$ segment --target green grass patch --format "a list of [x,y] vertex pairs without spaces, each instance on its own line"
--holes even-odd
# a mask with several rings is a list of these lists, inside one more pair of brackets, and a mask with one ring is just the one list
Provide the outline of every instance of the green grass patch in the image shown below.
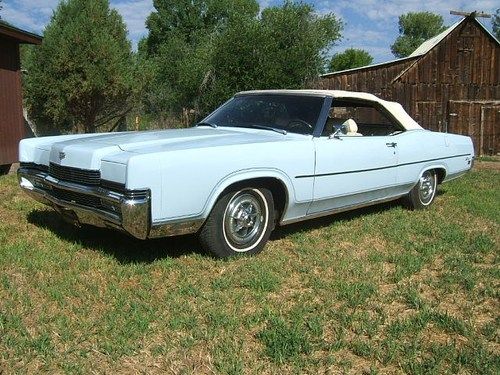
[[493,170],[475,171],[442,186],[433,206],[424,211],[409,211],[395,202],[279,228],[264,252],[257,256],[219,261],[202,254],[195,238],[189,236],[142,242],[112,231],[93,228],[76,228],[64,223],[54,212],[30,199],[18,189],[15,176],[0,177],[0,373],[135,373],[152,372],[237,374],[248,373],[322,373],[497,374],[500,367],[498,348],[500,323],[498,304],[500,285],[499,249],[500,231],[500,173]]
[[481,156],[477,158],[477,160],[483,162],[481,161],[488,162],[500,162],[500,158],[497,156]]
[[302,354],[309,354],[313,348],[308,338],[308,334],[301,322],[297,322],[287,323],[283,318],[272,316],[269,320],[265,328],[257,335],[265,346],[265,352],[274,362],[281,363],[294,359]]

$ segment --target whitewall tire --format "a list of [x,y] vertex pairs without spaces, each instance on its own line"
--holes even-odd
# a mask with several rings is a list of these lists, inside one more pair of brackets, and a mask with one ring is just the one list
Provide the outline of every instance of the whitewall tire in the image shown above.
[[264,187],[246,187],[228,191],[218,200],[200,232],[200,242],[205,249],[215,256],[221,258],[244,254],[255,254],[262,251],[274,227],[275,213],[272,193]]

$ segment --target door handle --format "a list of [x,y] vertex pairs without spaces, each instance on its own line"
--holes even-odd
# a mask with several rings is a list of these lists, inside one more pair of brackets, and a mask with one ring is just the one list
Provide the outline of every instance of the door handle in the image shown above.
[[394,148],[398,145],[397,144],[396,142],[388,142],[390,143],[386,143],[387,148],[388,147],[392,147]]

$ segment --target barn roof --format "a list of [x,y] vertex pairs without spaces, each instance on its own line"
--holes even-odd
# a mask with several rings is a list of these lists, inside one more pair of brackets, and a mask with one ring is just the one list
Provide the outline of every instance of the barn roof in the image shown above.
[[447,36],[459,25],[467,18],[463,18],[439,34],[423,42],[414,52],[409,55],[409,57],[415,57],[423,55],[427,53],[438,44]]
[[0,37],[6,37],[15,40],[20,43],[33,44],[41,44],[42,40],[42,37],[38,35],[21,29],[2,21],[0,21]]
[[425,55],[435,47],[457,28],[461,24],[467,20],[471,19],[490,37],[499,45],[499,42],[490,32],[487,28],[473,17],[469,16],[464,18],[452,25],[441,33],[423,42],[413,53],[406,57],[385,62],[361,67],[332,72],[321,75],[321,77],[325,77],[368,69],[376,68],[388,65],[401,63],[414,59],[416,61],[421,57]]
[[409,60],[413,60],[417,58],[419,56],[410,56],[406,57],[392,60],[385,62],[354,68],[339,71],[331,72],[320,75],[321,77],[325,77],[333,75],[341,74],[358,71],[368,69],[376,68],[388,65],[401,63]]

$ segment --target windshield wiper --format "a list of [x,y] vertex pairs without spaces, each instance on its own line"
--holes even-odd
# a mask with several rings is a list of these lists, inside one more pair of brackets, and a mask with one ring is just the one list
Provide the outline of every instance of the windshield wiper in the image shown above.
[[197,127],[200,126],[209,126],[213,128],[217,128],[219,126],[216,124],[212,123],[204,121],[205,122],[200,122],[194,125]]
[[252,125],[247,126],[251,128],[256,128],[266,130],[270,130],[284,135],[288,134],[286,130],[273,127],[256,124],[252,124]]

